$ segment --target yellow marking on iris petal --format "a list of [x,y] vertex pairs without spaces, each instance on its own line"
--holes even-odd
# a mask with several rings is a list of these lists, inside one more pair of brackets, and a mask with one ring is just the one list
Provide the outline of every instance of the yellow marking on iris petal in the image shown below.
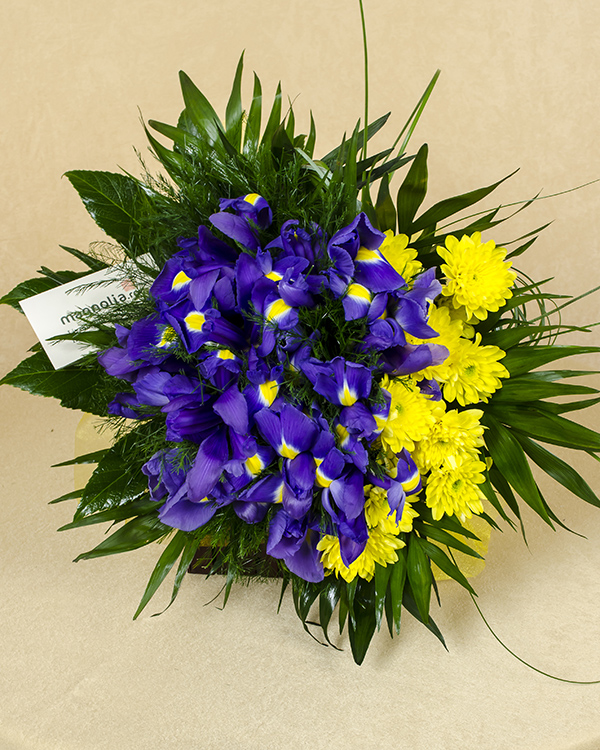
[[269,278],[270,280],[277,281],[281,280],[283,277],[282,275],[276,272],[272,271],[266,274],[265,273],[266,278]]
[[415,489],[418,485],[420,480],[420,475],[417,471],[413,476],[406,481],[402,483],[402,487],[405,492],[409,493]]
[[316,482],[318,486],[324,487],[328,487],[332,484],[333,480],[329,478],[324,474],[317,467],[316,474]]
[[282,482],[276,494],[275,504],[280,503],[282,503],[283,497],[283,482]]
[[172,284],[172,291],[179,287],[191,281],[191,278],[183,271],[179,271],[174,278]]
[[380,316],[378,318],[379,320],[383,320],[387,319],[388,315],[387,310],[384,310]]
[[251,474],[255,475],[259,473],[264,467],[263,462],[258,453],[253,455],[246,459],[245,463],[246,467]]
[[177,334],[175,330],[170,326],[166,326],[163,331],[160,339],[158,343],[157,342],[157,347],[165,347],[170,345],[176,340]]
[[267,406],[271,406],[271,405],[276,397],[279,389],[279,385],[276,381],[272,380],[259,385],[260,396],[263,401]]
[[283,299],[278,299],[269,305],[267,312],[267,320],[277,320],[285,315],[292,307],[285,303]]
[[381,256],[378,251],[374,250],[370,250],[366,248],[361,246],[358,251],[355,259],[357,262],[376,263],[380,262],[382,260]]
[[347,295],[370,302],[372,298],[370,292],[367,288],[362,285],[357,283],[354,283],[349,286],[347,291]]
[[338,424],[335,428],[339,440],[342,447],[349,438],[349,433],[347,429],[342,425]]
[[224,360],[229,360],[234,359],[237,357],[230,350],[226,349],[218,350],[217,357]]
[[260,195],[255,193],[252,193],[245,196],[244,200],[252,205],[254,205],[261,196]]
[[299,453],[299,451],[290,446],[283,440],[280,447],[278,452],[282,457],[292,459],[296,457]]
[[350,406],[354,404],[357,400],[356,393],[351,390],[348,386],[347,382],[345,380],[343,392],[340,398],[341,405],[346,406]]
[[200,332],[205,321],[205,314],[195,311],[188,314],[184,319],[185,322],[189,330],[194,331]]

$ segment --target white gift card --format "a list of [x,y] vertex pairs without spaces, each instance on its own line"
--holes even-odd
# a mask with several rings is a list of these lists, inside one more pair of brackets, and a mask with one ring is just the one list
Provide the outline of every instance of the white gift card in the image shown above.
[[[53,336],[75,332],[80,325],[80,320],[95,312],[125,303],[134,295],[135,285],[123,273],[127,266],[123,264],[101,270],[20,301],[20,305],[38,337],[41,344],[54,367],[58,369],[77,361],[90,352],[96,350],[95,346],[73,341],[51,341]],[[148,265],[155,265],[150,255],[145,255],[137,260]]]

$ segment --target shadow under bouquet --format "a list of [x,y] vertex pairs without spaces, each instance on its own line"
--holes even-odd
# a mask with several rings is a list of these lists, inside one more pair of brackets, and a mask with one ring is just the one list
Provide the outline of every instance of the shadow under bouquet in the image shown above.
[[[313,118],[308,136],[296,134],[293,109],[282,115],[281,87],[262,127],[262,87],[256,75],[249,110],[242,108],[240,59],[223,123],[205,97],[185,74],[180,74],[185,107],[175,127],[150,120],[151,129],[170,140],[170,148],[146,130],[152,152],[165,171],[157,176],[74,170],[66,174],[95,221],[113,242],[95,243],[87,252],[64,248],[88,267],[86,271],[49,271],[19,285],[0,300],[17,308],[68,287],[75,290],[67,332],[53,334],[2,381],[103,418],[112,431],[112,446],[65,462],[98,464],[86,486],[53,501],[79,500],[70,528],[105,522],[121,525],[80,560],[118,553],[161,541],[162,551],[135,616],[140,614],[174,565],[173,600],[194,560],[209,574],[225,575],[225,601],[235,580],[279,574],[307,631],[314,605],[325,640],[335,610],[341,632],[347,623],[354,661],[362,663],[373,635],[385,619],[392,635],[399,630],[404,609],[444,641],[429,611],[437,574],[449,576],[474,595],[461,560],[480,557],[472,516],[490,529],[521,524],[520,501],[528,504],[548,525],[563,525],[542,496],[531,469],[531,462],[585,502],[600,503],[580,474],[541,443],[598,454],[600,436],[563,415],[599,402],[594,388],[562,382],[587,372],[544,367],[567,356],[600,351],[597,347],[558,345],[556,338],[572,330],[553,314],[570,303],[514,269],[512,262],[536,240],[540,228],[514,242],[510,251],[481,236],[508,218],[499,207],[457,219],[504,181],[447,199],[419,212],[428,192],[427,145],[408,155],[408,142],[436,81],[437,73],[392,147],[368,156],[366,143],[386,123],[387,115],[345,137],[339,147],[317,160]],[[55,370],[51,357],[63,347],[77,352]],[[395,202],[390,195],[390,179],[405,169]],[[553,396],[593,396],[555,403]],[[100,292],[102,301],[86,302],[89,292]]]

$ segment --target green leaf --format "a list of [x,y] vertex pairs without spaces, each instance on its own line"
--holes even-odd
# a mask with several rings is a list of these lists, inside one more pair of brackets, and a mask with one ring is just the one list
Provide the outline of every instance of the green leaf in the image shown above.
[[[192,133],[190,133],[178,126],[177,127],[153,120],[149,120],[149,124],[154,130],[171,139],[183,154],[187,153],[190,149],[193,152],[202,151],[203,147],[202,141]],[[177,158],[176,163],[181,164],[181,156],[175,152],[171,152]]]
[[[128,433],[114,444],[101,459],[87,484],[75,516],[76,521],[85,516],[122,505],[138,498],[147,490],[147,479],[141,470],[142,460],[134,465],[131,460],[131,456],[136,454],[140,441],[152,431],[156,429],[156,425],[151,422],[142,425]],[[123,470],[125,466],[130,467],[127,472]]]
[[174,584],[171,598],[169,603],[163,611],[151,616],[157,616],[163,613],[173,604],[178,594],[182,582],[189,568],[200,545],[200,541],[197,536],[188,534],[185,546],[180,563],[175,576]]
[[[346,152],[347,150],[346,141],[343,141],[341,145],[337,147],[324,156],[321,161],[331,167],[337,162],[344,163],[346,159]],[[385,124],[389,118],[391,113],[387,113],[387,114],[379,118],[372,123],[368,125],[368,140],[370,140]],[[358,140],[362,142],[364,130],[359,130],[358,135]]]
[[399,233],[407,234],[410,238],[412,231],[413,220],[426,195],[427,190],[428,174],[427,166],[428,148],[427,144],[423,144],[419,150],[398,192],[397,199],[398,229]]
[[10,291],[0,298],[0,304],[7,304],[22,313],[23,311],[19,304],[20,300],[24,300],[60,285],[60,283],[47,277],[36,277],[20,283]]
[[192,120],[198,131],[206,140],[210,145],[214,145],[219,142],[219,137],[218,133],[223,130],[222,124],[217,114],[210,103],[190,79],[185,72],[180,71],[179,75],[182,92],[188,117]]
[[552,523],[540,496],[528,462],[520,445],[509,429],[500,424],[490,413],[485,413],[482,421],[488,428],[485,434],[485,442],[496,467],[511,486],[532,509],[547,523],[552,527]]
[[133,618],[135,621],[154,595],[161,584],[183,551],[187,540],[187,533],[178,530],[164,550],[155,567],[148,582],[147,586],[142,598]]
[[434,521],[431,509],[426,507],[419,507],[419,522],[426,522],[431,525],[435,525],[436,528],[443,529],[450,531],[454,534],[458,534],[470,539],[479,541],[479,537],[470,530],[463,527],[456,516],[447,516],[445,515],[441,518]]
[[491,404],[487,414],[493,414],[498,420],[531,437],[550,444],[559,445],[575,449],[600,451],[600,434],[592,430],[543,409],[537,409],[521,407],[515,407],[502,404],[495,408]]
[[282,98],[281,83],[279,82],[270,114],[262,138],[262,144],[269,148],[270,148],[273,138],[281,123],[281,102]]
[[354,605],[348,625],[349,638],[352,652],[355,663],[359,665],[363,662],[376,627],[374,592],[375,586],[373,581],[367,581],[361,578],[358,582],[354,599]]
[[108,267],[108,264],[88,254],[76,249],[62,245],[60,245],[61,249],[77,258],[90,268],[93,272],[101,270]]
[[570,395],[580,395],[596,393],[599,391],[592,387],[546,381],[525,376],[511,378],[503,383],[503,387],[493,395],[494,403],[505,402],[530,402],[552,397]]
[[107,399],[99,385],[107,377],[98,365],[95,369],[86,369],[75,364],[55,370],[45,353],[41,350],[23,361],[0,381],[0,385],[8,384],[37,395],[58,398],[62,406],[102,416],[106,415]]
[[178,183],[180,174],[184,166],[184,160],[181,155],[172,151],[164,146],[156,139],[152,135],[144,125],[144,130],[156,157],[157,157],[174,181]]
[[[505,521],[514,529],[515,525],[507,515],[499,500],[493,487],[488,478],[486,481],[479,486],[486,498],[497,511],[503,519]],[[511,488],[507,485],[509,492]]]
[[377,224],[380,231],[390,231],[395,232],[396,224],[396,214],[393,202],[390,195],[389,188],[389,184],[390,180],[389,175],[384,175],[380,182],[375,209],[377,218]]
[[341,592],[341,584],[333,575],[330,580],[326,583],[319,596],[319,622],[325,638],[330,645],[333,645],[330,640],[328,634],[328,629],[331,618],[340,598]]
[[156,516],[147,515],[134,518],[116,531],[96,547],[88,552],[79,555],[73,562],[125,552],[140,548],[172,532],[172,528],[161,524]]
[[421,618],[424,623],[428,622],[432,580],[432,576],[429,561],[421,545],[421,541],[415,534],[411,534],[408,538],[407,571],[408,578]]
[[48,503],[49,504],[55,504],[66,501],[72,499],[77,499],[81,497],[83,493],[83,488],[75,490],[58,497]]
[[385,566],[380,565],[376,563],[374,576],[375,586],[374,606],[377,630],[380,630],[390,577],[393,569],[393,565],[389,564]]
[[538,408],[548,411],[558,415],[568,412],[589,408],[600,403],[600,397],[592,399],[587,399],[575,402],[561,403],[555,403],[541,402],[538,404]]
[[140,219],[147,199],[141,184],[129,176],[107,172],[78,170],[66,172],[66,176],[80,196],[91,217],[101,229],[120,243],[134,256],[143,250],[137,244],[136,235],[140,227]]
[[562,358],[589,353],[595,353],[600,351],[600,347],[545,345],[540,345],[533,347],[525,345],[511,348],[501,362],[509,371],[512,379],[544,365]]
[[416,619],[424,624],[426,628],[435,635],[442,644],[446,650],[448,650],[444,639],[439,629],[431,616],[430,615],[426,622],[422,619],[414,597],[410,587],[410,583],[408,581],[404,590],[403,605],[410,614]]
[[307,138],[305,149],[304,149],[308,156],[312,158],[314,155],[314,151],[316,140],[316,128],[312,112],[311,110],[310,115],[310,127],[308,139]]
[[253,96],[247,120],[244,138],[244,154],[254,154],[256,152],[260,138],[260,132],[262,108],[262,89],[260,80],[255,72],[254,77],[254,83]]
[[517,170],[494,184],[455,197],[443,200],[431,207],[414,222],[412,228],[412,233],[434,226],[439,222],[476,203],[486,197],[501,184],[515,174]]
[[427,556],[447,575],[455,580],[467,590],[475,596],[475,592],[468,582],[466,578],[460,570],[447,556],[439,547],[425,540],[420,540],[420,545]]
[[81,455],[72,459],[53,465],[52,468],[56,468],[74,465],[85,464],[96,464],[105,456],[109,449],[108,448]]
[[230,96],[226,108],[226,137],[238,152],[240,150],[242,129],[242,117],[243,113],[241,95],[241,81],[242,77],[244,52],[242,52],[238,63]]
[[129,503],[90,515],[82,517],[59,528],[58,531],[63,531],[106,522],[111,522],[115,523],[123,521],[136,516],[142,516],[150,514],[155,514],[157,509],[157,503],[144,496],[142,498]]
[[434,521],[435,525],[425,524],[416,520],[413,524],[414,529],[418,531],[421,536],[425,536],[447,546],[452,547],[463,553],[476,558],[483,559],[478,553],[469,546],[462,542],[439,526],[439,521]]
[[592,505],[600,508],[600,500],[577,471],[564,461],[544,448],[525,436],[516,434],[516,436],[527,455],[547,474],[575,495]]
[[389,581],[388,592],[386,600],[386,616],[391,637],[396,630],[396,634],[400,634],[402,605],[407,572],[406,553],[406,548],[397,551],[398,560],[392,567]]

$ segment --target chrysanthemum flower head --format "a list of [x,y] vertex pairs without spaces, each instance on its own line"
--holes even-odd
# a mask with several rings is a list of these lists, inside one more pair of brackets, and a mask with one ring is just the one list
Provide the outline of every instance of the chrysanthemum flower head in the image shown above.
[[446,238],[445,248],[437,247],[437,251],[446,263],[441,268],[447,280],[442,292],[444,296],[451,297],[453,306],[465,308],[469,316],[485,321],[489,311],[496,312],[512,294],[511,289],[517,274],[511,268],[512,263],[505,261],[506,253],[505,248],[498,248],[493,241],[481,243],[481,233],[477,232],[470,237],[465,235],[459,240],[451,235]]
[[422,440],[417,443],[412,455],[413,459],[422,473],[439,466],[452,456],[457,455],[470,455],[478,458],[477,450],[483,443],[483,427],[479,421],[483,415],[482,411],[478,409],[455,410],[445,411],[442,406],[436,414],[438,418],[431,430]]
[[408,236],[404,234],[394,235],[390,229],[385,232],[386,236],[379,248],[380,252],[399,274],[403,277],[408,285],[416,275],[422,270],[422,263],[417,260],[417,250],[408,246],[409,240]]
[[421,440],[429,431],[435,422],[432,412],[432,403],[427,396],[423,395],[412,378],[398,378],[391,380],[386,376],[382,379],[381,387],[389,392],[391,397],[389,416],[385,421],[376,418],[379,427],[383,428],[380,437],[384,449],[388,449],[395,453],[399,453],[405,448],[411,452],[414,448],[415,441]]
[[443,394],[446,401],[456,401],[463,406],[480,402],[487,402],[490,396],[502,386],[500,378],[509,378],[509,372],[499,361],[506,353],[497,346],[480,346],[481,334],[477,333],[474,341],[461,339],[457,348],[453,353],[443,387]]
[[433,519],[438,520],[444,515],[455,515],[463,521],[473,515],[482,513],[484,496],[478,485],[485,481],[484,472],[486,468],[486,464],[469,454],[451,456],[440,466],[432,470],[429,476],[426,488],[426,505],[432,509]]

